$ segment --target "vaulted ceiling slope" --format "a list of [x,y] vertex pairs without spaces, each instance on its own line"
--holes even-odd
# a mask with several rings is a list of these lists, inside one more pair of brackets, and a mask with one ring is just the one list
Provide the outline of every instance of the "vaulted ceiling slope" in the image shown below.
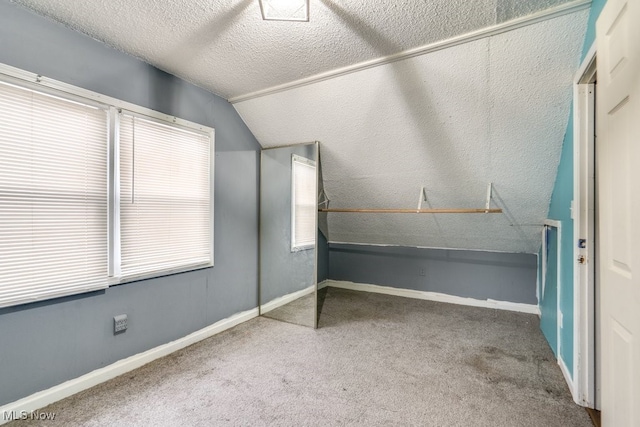
[[376,58],[432,43],[571,2],[564,0],[310,0],[310,22],[279,22],[262,20],[257,0],[91,0],[81,1],[59,0],[14,0],[30,9],[61,22],[125,52],[138,57],[159,68],[190,81],[227,99]]
[[[339,242],[456,248],[536,253],[540,245],[540,230],[547,213],[569,112],[572,74],[577,67],[587,19],[585,0],[310,0],[311,22],[262,22],[257,0],[92,0],[79,2],[66,0],[14,0],[23,5],[222,96],[237,101],[236,108],[263,147],[320,140],[325,187],[333,207],[362,208],[411,208],[417,206],[421,187],[425,187],[428,198],[423,207],[444,208],[484,207],[488,182],[494,183],[494,207],[504,208],[504,213],[475,215],[329,214],[329,241]],[[420,55],[278,91],[268,89],[358,64],[527,17],[565,9],[573,12],[534,20],[533,24]],[[247,96],[262,91],[266,96]]]
[[503,208],[503,214],[385,214],[329,213],[329,241],[338,242],[472,249],[535,253],[539,250],[541,226],[546,216],[554,183],[570,106],[572,76],[577,67],[588,15],[587,11],[580,11],[496,35],[442,50],[240,102],[234,105],[259,141],[267,147],[312,140],[320,140],[325,190],[334,208],[417,208],[421,187],[425,187],[428,200],[422,207],[443,208],[483,208],[485,204],[488,183],[493,183],[493,207]]

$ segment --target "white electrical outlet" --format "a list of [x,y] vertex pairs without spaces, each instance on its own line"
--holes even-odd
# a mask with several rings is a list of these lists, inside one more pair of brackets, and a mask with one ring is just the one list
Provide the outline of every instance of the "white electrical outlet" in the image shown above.
[[126,331],[128,325],[127,324],[127,316],[126,314],[122,314],[114,317],[114,334]]

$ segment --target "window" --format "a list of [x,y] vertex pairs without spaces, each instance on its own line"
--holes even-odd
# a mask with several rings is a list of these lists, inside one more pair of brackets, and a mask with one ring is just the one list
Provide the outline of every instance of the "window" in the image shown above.
[[128,113],[120,113],[120,138],[120,219],[121,261],[120,274],[122,278],[134,277],[158,271],[168,271],[178,268],[207,266],[212,264],[211,224],[210,149],[210,135],[178,127]]
[[291,242],[292,251],[296,251],[313,248],[316,240],[316,169],[315,162],[301,156],[293,155],[292,158],[292,244]]
[[105,288],[109,285],[204,267],[213,266],[213,129],[202,126],[5,66],[0,64],[0,308]]
[[103,288],[107,287],[108,245],[107,199],[107,164],[108,113],[106,108],[73,101],[0,82],[0,307]]

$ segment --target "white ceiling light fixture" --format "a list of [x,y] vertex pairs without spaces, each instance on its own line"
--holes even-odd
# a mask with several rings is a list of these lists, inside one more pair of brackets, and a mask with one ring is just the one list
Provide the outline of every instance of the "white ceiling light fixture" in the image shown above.
[[263,20],[290,21],[300,21],[305,22],[309,21],[309,0],[259,0]]

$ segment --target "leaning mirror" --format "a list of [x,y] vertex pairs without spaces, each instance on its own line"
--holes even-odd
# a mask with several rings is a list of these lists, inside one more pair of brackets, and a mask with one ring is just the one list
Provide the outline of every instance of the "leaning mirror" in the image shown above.
[[316,250],[317,211],[317,177],[318,144],[312,143],[265,149],[261,152],[260,209],[260,314],[266,317],[315,328],[317,323],[316,310],[317,300]]

